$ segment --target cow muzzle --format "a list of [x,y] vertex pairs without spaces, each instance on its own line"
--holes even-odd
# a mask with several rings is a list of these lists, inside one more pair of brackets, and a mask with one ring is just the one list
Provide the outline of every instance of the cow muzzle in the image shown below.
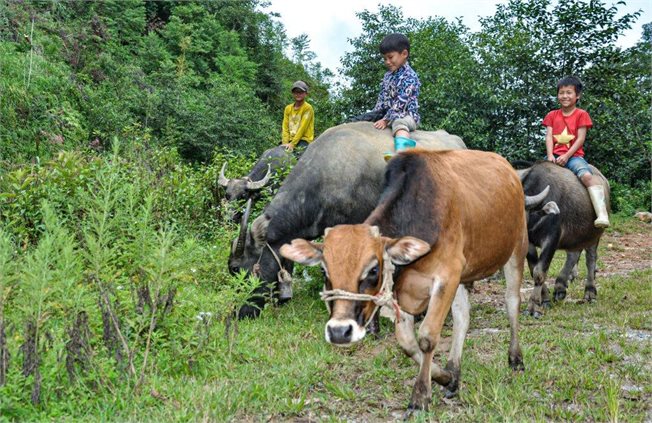
[[325,338],[327,342],[337,346],[346,347],[358,342],[363,339],[366,334],[366,329],[364,326],[360,326],[354,319],[330,319],[327,323],[325,329]]

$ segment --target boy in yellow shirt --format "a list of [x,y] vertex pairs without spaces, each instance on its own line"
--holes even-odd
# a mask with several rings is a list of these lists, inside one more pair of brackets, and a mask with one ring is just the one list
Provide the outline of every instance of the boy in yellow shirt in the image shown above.
[[308,87],[306,83],[302,81],[296,81],[292,86],[291,90],[295,101],[285,107],[282,128],[282,143],[288,151],[292,151],[297,147],[307,147],[309,143],[313,141],[314,137],[314,114],[313,107],[305,101],[308,91]]

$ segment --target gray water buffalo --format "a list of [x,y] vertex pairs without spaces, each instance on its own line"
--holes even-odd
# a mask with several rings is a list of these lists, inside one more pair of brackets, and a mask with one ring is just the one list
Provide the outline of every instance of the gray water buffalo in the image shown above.
[[[550,186],[550,192],[544,200],[555,204],[548,203],[542,209],[528,212],[528,230],[529,246],[527,260],[535,286],[529,301],[528,312],[536,316],[542,314],[542,307],[550,307],[550,298],[545,282],[550,264],[556,250],[565,250],[567,254],[566,261],[556,281],[553,294],[555,300],[563,300],[566,296],[566,290],[574,268],[578,261],[582,250],[586,251],[587,280],[585,284],[584,301],[594,301],[597,297],[597,290],[595,286],[595,279],[598,243],[605,229],[594,227],[596,216],[587,190],[578,178],[569,170],[550,162],[538,162],[528,168],[517,171],[522,181],[525,194],[530,195],[538,193],[546,186]],[[606,204],[609,210],[609,183],[596,167],[591,166],[592,173],[601,180],[605,193]],[[539,255],[537,248],[541,249]]]
[[292,153],[287,151],[284,146],[278,146],[273,148],[266,150],[247,175],[240,178],[226,178],[225,173],[227,162],[224,163],[221,169],[218,181],[219,185],[223,186],[226,190],[225,198],[229,201],[242,199],[246,199],[251,197],[255,198],[263,187],[267,185],[271,177],[275,174],[278,169],[289,165],[292,160]]
[[[375,207],[383,187],[383,177],[386,166],[382,153],[393,149],[393,140],[390,130],[376,130],[371,122],[358,122],[340,125],[329,129],[311,143],[285,180],[275,197],[248,229],[247,220],[243,218],[238,238],[233,242],[229,262],[229,270],[233,273],[243,269],[258,276],[264,283],[250,305],[244,306],[239,312],[239,317],[256,317],[265,301],[264,295],[271,291],[281,303],[291,296],[286,286],[294,264],[279,255],[278,251],[282,245],[296,238],[311,240],[320,236],[325,228],[345,223],[353,224],[362,222]],[[410,134],[420,147],[436,150],[465,149],[465,144],[459,137],[440,130],[434,132],[416,131]]]

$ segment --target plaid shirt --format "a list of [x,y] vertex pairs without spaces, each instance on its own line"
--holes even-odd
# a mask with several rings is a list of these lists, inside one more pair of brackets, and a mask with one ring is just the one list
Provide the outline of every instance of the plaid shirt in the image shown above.
[[406,63],[394,72],[386,72],[381,83],[381,90],[376,104],[373,111],[385,111],[383,119],[390,122],[408,115],[412,117],[418,125],[420,119],[418,108],[418,98],[420,87],[420,81],[415,71]]

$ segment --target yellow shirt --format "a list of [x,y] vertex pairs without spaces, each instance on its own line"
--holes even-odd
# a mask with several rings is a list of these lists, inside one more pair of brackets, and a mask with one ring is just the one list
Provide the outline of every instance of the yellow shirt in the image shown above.
[[314,112],[312,106],[305,101],[298,109],[294,109],[294,103],[287,105],[284,111],[284,116],[282,130],[282,144],[288,144],[297,145],[299,141],[304,140],[310,143],[314,138]]

